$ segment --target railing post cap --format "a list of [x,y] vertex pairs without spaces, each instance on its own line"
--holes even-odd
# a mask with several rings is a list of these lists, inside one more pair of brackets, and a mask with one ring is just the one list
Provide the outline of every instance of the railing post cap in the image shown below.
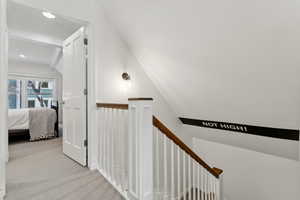
[[128,101],[153,101],[153,98],[129,98]]

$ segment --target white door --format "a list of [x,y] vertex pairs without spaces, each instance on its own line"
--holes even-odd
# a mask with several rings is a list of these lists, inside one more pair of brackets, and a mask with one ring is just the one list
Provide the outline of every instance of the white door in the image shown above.
[[85,95],[86,87],[86,62],[84,38],[84,29],[82,28],[75,33],[66,40],[63,45],[63,151],[66,155],[79,163],[84,166],[86,165],[86,129],[86,93]]

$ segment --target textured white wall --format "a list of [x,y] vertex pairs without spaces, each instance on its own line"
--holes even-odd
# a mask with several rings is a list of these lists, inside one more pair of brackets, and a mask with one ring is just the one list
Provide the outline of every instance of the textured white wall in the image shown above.
[[270,200],[299,199],[300,195],[300,162],[295,161],[257,152],[212,142],[207,141],[200,139],[194,138],[193,141],[194,150],[208,163],[212,166],[215,166],[224,170],[224,188],[226,200]]

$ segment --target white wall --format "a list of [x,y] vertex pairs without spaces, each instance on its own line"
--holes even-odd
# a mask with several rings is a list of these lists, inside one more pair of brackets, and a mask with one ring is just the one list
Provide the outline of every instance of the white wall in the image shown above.
[[[299,129],[300,115],[300,78],[299,58],[300,44],[299,36],[300,4],[296,1],[285,1],[261,0],[257,1],[239,0],[216,0],[212,1],[200,0],[178,1],[169,0],[159,1],[137,0],[126,1],[122,0],[102,0],[105,9],[120,32],[124,37],[146,72],[163,94],[178,116],[207,120],[242,123],[243,124],[281,128]],[[282,143],[282,148],[278,148],[278,142],[259,137],[251,138],[251,142],[247,143],[248,137],[228,136],[228,140],[223,138],[228,132],[215,130],[193,129],[193,134],[198,137],[208,139],[207,134],[211,134],[219,142],[257,150],[263,152],[293,158],[297,157],[296,142]],[[256,144],[261,144],[258,149]],[[184,129],[184,132],[192,131]]]
[[214,142],[217,142],[238,147],[244,148],[255,151],[269,154],[291,159],[295,160],[299,160],[299,149],[300,151],[299,145],[299,141],[280,139],[268,137],[265,137],[253,135],[241,133],[214,129],[204,128],[197,127],[193,126],[184,125],[183,128],[184,132],[192,137],[203,139]]
[[[154,97],[154,114],[160,118],[165,123],[176,133],[181,136],[181,123],[169,105],[143,70],[140,64],[131,52],[128,47],[108,19],[104,16],[102,12],[99,12],[97,17],[99,25],[96,30],[96,34],[98,37],[96,43],[96,50],[97,54],[95,64],[97,66],[96,71],[96,87],[97,85],[96,96],[97,102],[127,103],[129,97]],[[131,78],[129,82],[130,86],[126,86],[128,81],[124,81],[121,77],[123,72],[128,72]]]
[[53,66],[57,72],[56,89],[56,94],[57,100],[59,103],[59,123],[62,123],[63,121],[63,113],[62,104],[61,104],[63,100],[62,98],[63,94],[63,68],[62,57],[60,57],[57,63]]
[[[25,5],[40,9],[46,9],[56,14],[86,21],[90,23],[89,32],[90,39],[89,44],[89,53],[93,54],[90,50],[94,50],[94,54],[90,56],[93,60],[89,60],[89,66],[94,65],[96,70],[91,69],[88,74],[89,80],[89,118],[89,123],[93,124],[90,129],[96,137],[95,115],[96,106],[94,102],[109,102],[122,103],[127,102],[127,97],[153,97],[155,101],[154,104],[154,113],[173,130],[180,135],[181,125],[177,118],[172,111],[164,99],[141,68],[140,64],[136,60],[129,50],[125,42],[120,37],[108,20],[104,16],[102,8],[99,1],[93,0],[66,0],[62,1],[58,0],[38,0],[14,0]],[[129,72],[132,78],[132,88],[126,93],[122,92],[120,84],[121,80],[121,74],[125,69]],[[90,147],[94,153],[97,151],[94,143],[90,143]],[[96,155],[89,155],[90,160],[96,160]],[[96,163],[89,163],[93,168]],[[96,139],[88,138],[96,142]],[[95,96],[94,93],[93,88],[95,91]]]
[[12,75],[14,74],[18,74],[20,75],[37,77],[44,78],[58,78],[59,74],[59,72],[53,68],[48,65],[38,64],[23,62],[9,60],[8,67],[8,73]]
[[193,141],[194,150],[208,163],[212,166],[220,168],[224,170],[224,187],[226,200],[276,200],[293,199],[295,200],[300,198],[300,162],[295,161],[274,156],[256,152],[239,148],[194,138]]

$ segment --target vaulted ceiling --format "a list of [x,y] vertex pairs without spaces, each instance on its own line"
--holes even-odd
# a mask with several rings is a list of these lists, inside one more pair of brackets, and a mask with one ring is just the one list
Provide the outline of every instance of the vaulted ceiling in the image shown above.
[[[247,122],[252,124],[288,127],[298,127],[300,111],[292,106],[300,103],[300,97],[294,94],[300,91],[300,82],[298,77],[300,73],[300,36],[300,3],[296,1],[264,0],[214,0],[210,1],[198,0],[179,1],[175,0],[150,0],[102,0],[102,4],[109,19],[116,25],[117,29],[147,73],[179,116],[226,121]],[[290,116],[291,120],[287,120],[285,116]]]

